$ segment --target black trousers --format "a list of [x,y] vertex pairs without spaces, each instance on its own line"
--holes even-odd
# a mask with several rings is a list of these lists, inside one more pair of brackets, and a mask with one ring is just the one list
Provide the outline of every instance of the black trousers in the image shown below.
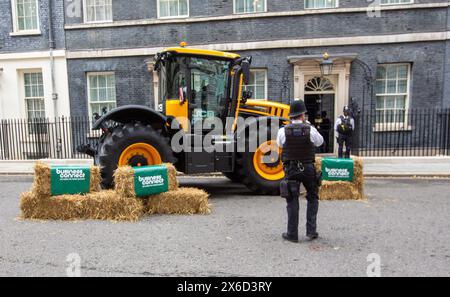
[[284,167],[286,178],[291,181],[297,181],[299,185],[297,189],[296,193],[292,193],[292,197],[287,199],[287,213],[288,217],[287,232],[289,236],[298,237],[299,213],[299,194],[301,183],[305,187],[307,192],[306,229],[306,234],[315,234],[317,227],[316,223],[319,204],[319,197],[318,195],[319,187],[315,167],[313,163],[303,165],[304,169],[302,172],[295,163],[293,164],[289,164]]
[[[339,146],[338,149],[338,157],[341,158],[345,157],[346,158],[350,158],[352,143],[352,136],[350,135],[339,135],[337,141]],[[344,155],[343,148],[345,144],[345,153]]]

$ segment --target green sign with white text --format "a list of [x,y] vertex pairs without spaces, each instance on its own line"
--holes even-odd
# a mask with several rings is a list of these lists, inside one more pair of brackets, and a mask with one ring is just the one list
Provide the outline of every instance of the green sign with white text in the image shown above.
[[153,166],[134,167],[134,178],[135,192],[138,197],[147,196],[157,194],[168,191],[168,178],[167,167],[164,165],[157,165]]
[[354,173],[354,159],[326,158],[322,158],[322,176],[323,180],[334,181],[349,181],[349,182],[353,181]]
[[78,167],[68,166],[51,166],[51,195],[79,194],[88,193],[90,190],[90,168],[88,167],[76,166]]

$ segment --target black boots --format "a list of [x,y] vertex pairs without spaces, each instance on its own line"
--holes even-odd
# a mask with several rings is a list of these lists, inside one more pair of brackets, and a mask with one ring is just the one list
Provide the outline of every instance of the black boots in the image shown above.
[[314,240],[318,238],[319,234],[316,232],[312,233],[307,233],[306,235],[310,240]]
[[283,233],[282,235],[283,239],[284,239],[291,242],[297,243],[298,241],[298,237],[296,237],[288,235],[288,233]]
[[[298,243],[298,237],[288,235],[288,233],[283,233],[282,236],[283,239],[291,242]],[[309,233],[305,235],[310,239],[308,240],[314,240],[318,238],[319,234],[316,232],[312,233]]]

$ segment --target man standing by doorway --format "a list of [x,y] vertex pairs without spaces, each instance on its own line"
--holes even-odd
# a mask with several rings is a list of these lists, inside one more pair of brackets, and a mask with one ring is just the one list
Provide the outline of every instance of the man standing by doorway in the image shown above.
[[[341,158],[345,157],[346,158],[350,158],[351,149],[352,143],[353,132],[355,129],[355,123],[353,117],[351,116],[349,107],[345,106],[343,110],[344,114],[339,117],[336,121],[335,126],[335,130],[337,133],[337,141],[339,146],[338,151],[338,157]],[[345,144],[345,155],[343,150]]]

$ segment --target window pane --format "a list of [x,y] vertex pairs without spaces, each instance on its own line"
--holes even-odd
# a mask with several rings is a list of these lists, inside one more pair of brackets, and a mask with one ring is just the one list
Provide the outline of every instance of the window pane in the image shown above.
[[160,17],[165,17],[169,16],[169,3],[166,1],[160,1]]
[[396,93],[396,80],[388,80],[387,83],[387,89],[386,93],[391,94]]
[[376,83],[376,93],[379,94],[385,94],[386,92],[386,81],[384,80],[378,80]]
[[265,10],[265,0],[259,0],[257,1],[256,2],[256,11],[259,12],[264,12]]
[[106,76],[104,75],[100,75],[97,77],[98,81],[98,87],[101,88],[106,88]]
[[378,97],[376,103],[376,108],[379,109],[383,109],[384,107],[384,103],[385,97]]
[[180,15],[188,15],[188,0],[180,0],[179,3],[179,11]]
[[237,13],[244,13],[245,11],[244,7],[245,5],[245,0],[235,0],[235,9]]
[[100,88],[99,91],[99,96],[98,94],[99,98],[98,97],[99,101],[108,101],[107,94],[106,90],[108,89],[105,88]]
[[378,66],[377,69],[377,79],[385,79],[386,75],[386,68],[383,66]]
[[95,8],[92,6],[87,6],[87,21],[93,21],[97,20],[95,18]]
[[408,70],[408,66],[406,65],[402,65],[398,67],[398,78],[405,78],[405,79],[407,78]]
[[386,97],[385,103],[385,107],[386,109],[390,109],[395,108],[395,97]]
[[178,14],[178,1],[176,0],[171,0],[169,3],[169,15],[172,16],[177,16]]
[[329,8],[336,7],[336,0],[306,0],[305,3],[305,8]]
[[397,66],[393,65],[389,65],[387,68],[387,78],[390,79],[396,79],[397,77]]
[[404,96],[397,96],[396,99],[396,108],[399,109],[404,109],[405,107],[405,101],[406,97]]
[[403,110],[399,111],[397,111],[397,121],[400,123],[404,123],[405,121],[405,111]]
[[407,91],[407,80],[399,80],[398,83],[398,93],[406,93]]
[[264,71],[259,71],[255,73],[255,84],[260,84],[264,85],[265,83],[265,78],[266,76]]
[[255,89],[254,98],[257,99],[266,99],[265,96],[265,87],[263,86],[256,86]]
[[91,22],[111,21],[112,19],[112,1],[110,0],[86,0],[86,21]]
[[97,89],[95,89],[91,88],[89,91],[90,101],[98,101],[98,94]]

